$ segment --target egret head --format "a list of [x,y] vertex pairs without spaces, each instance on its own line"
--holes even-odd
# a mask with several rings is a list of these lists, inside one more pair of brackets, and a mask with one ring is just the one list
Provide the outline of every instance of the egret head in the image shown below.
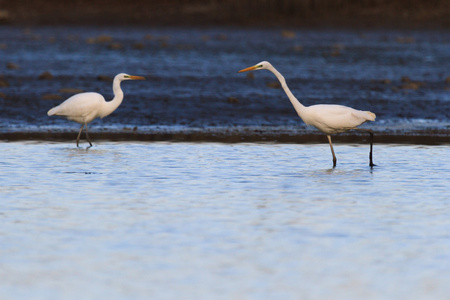
[[240,72],[238,73],[249,71],[264,69],[269,69],[273,68],[271,64],[270,63],[266,61],[263,61],[253,66],[243,69],[237,72]]
[[141,76],[137,76],[131,75],[125,73],[121,73],[117,75],[116,75],[115,79],[117,79],[121,81],[126,80],[145,80],[145,77]]

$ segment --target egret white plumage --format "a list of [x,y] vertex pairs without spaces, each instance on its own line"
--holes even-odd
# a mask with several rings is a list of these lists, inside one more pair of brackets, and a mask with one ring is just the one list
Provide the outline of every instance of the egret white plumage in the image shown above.
[[255,65],[238,71],[239,73],[249,71],[265,69],[270,71],[276,76],[299,116],[307,124],[315,127],[327,135],[333,158],[333,167],[335,167],[337,160],[334,151],[331,139],[331,134],[341,133],[350,130],[358,130],[368,132],[370,135],[370,143],[369,162],[370,168],[374,166],[372,158],[373,146],[373,132],[369,129],[356,128],[367,121],[375,121],[376,115],[369,111],[365,111],[357,110],[347,106],[330,104],[321,104],[309,106],[302,105],[292,93],[287,85],[284,77],[267,61],[263,61]]
[[90,92],[80,93],[72,96],[59,105],[53,108],[48,111],[48,116],[56,115],[65,117],[70,120],[74,121],[81,124],[81,128],[77,137],[77,148],[83,127],[86,127],[86,136],[91,148],[92,144],[88,134],[88,128],[87,124],[89,123],[98,117],[103,118],[109,115],[118,108],[122,102],[124,95],[120,85],[123,80],[145,80],[145,78],[141,76],[135,76],[122,73],[116,75],[113,81],[113,86],[114,98],[110,101],[107,102],[103,96],[94,92]]

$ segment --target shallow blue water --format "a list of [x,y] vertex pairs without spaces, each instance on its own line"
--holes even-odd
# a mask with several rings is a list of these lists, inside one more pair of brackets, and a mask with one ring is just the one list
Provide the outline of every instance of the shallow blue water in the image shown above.
[[338,166],[333,170],[328,145],[184,143],[127,143],[99,142],[87,151],[70,143],[17,142],[0,144],[0,221],[0,295],[6,299],[279,299],[446,299],[450,292],[448,281],[450,274],[450,211],[449,207],[450,147],[443,146],[375,145],[374,162],[379,165],[371,170],[368,164],[368,145],[335,144]]

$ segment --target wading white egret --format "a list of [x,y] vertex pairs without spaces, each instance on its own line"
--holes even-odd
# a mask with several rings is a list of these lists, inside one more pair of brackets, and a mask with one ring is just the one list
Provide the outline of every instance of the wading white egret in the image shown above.
[[331,139],[331,134],[341,133],[350,130],[358,130],[368,132],[370,135],[370,143],[369,162],[370,168],[374,166],[372,158],[373,142],[373,131],[356,127],[368,121],[375,121],[376,115],[369,111],[363,111],[354,109],[346,106],[329,104],[321,104],[309,106],[302,105],[291,92],[287,85],[284,77],[267,61],[263,61],[253,66],[243,69],[237,72],[242,72],[265,69],[270,71],[276,76],[299,116],[307,124],[315,127],[327,135],[333,158],[333,167],[335,167],[337,160],[334,151]]
[[65,117],[70,120],[74,121],[81,124],[81,128],[77,137],[77,148],[83,127],[85,127],[86,138],[92,148],[92,144],[88,134],[88,128],[87,124],[89,123],[98,117],[103,118],[109,115],[117,109],[122,102],[124,95],[120,85],[123,80],[145,80],[145,78],[141,76],[135,76],[122,73],[116,75],[113,81],[113,86],[114,98],[110,101],[107,102],[103,96],[94,92],[90,92],[80,93],[72,96],[59,105],[53,108],[48,111],[48,116],[56,115]]

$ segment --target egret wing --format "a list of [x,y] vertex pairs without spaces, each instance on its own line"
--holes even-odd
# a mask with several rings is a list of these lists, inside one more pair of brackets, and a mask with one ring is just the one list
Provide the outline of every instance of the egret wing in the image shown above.
[[71,120],[82,123],[88,123],[96,117],[104,99],[102,95],[95,93],[90,92],[88,93],[83,93],[77,94],[69,98],[58,106],[55,107],[48,112],[48,115],[57,115],[66,117]]
[[353,129],[367,121],[373,120],[373,116],[367,112],[340,105],[316,105],[308,107],[311,113],[310,123],[309,124],[328,134],[338,133]]

